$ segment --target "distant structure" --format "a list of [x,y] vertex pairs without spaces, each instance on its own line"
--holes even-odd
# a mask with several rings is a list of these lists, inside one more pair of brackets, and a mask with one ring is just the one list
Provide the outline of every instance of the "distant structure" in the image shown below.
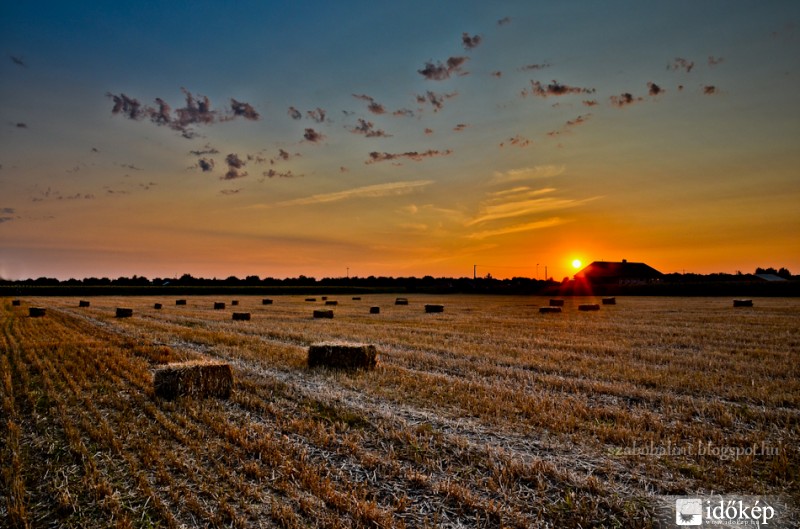
[[631,285],[649,283],[659,280],[663,277],[662,273],[646,264],[630,262],[624,259],[620,262],[595,261],[576,273],[574,277],[576,282],[587,283],[595,285]]
[[786,279],[777,275],[764,273],[765,274],[755,274],[755,277],[763,281],[776,282],[786,281]]

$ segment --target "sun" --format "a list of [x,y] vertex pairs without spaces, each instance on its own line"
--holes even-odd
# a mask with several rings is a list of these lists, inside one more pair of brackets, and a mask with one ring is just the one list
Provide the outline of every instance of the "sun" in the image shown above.
[[580,268],[582,264],[580,260],[578,259],[576,259],[572,261],[572,266],[574,269],[578,269]]

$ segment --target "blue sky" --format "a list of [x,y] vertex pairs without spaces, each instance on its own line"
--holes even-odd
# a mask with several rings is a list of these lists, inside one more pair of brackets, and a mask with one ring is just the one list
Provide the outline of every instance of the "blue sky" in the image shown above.
[[[338,276],[348,267],[357,275],[470,275],[473,264],[497,277],[543,275],[543,265],[558,279],[572,273],[569,262],[600,259],[645,261],[663,271],[750,271],[757,266],[800,268],[798,161],[800,6],[797,2],[405,2],[384,5],[364,2],[83,2],[5,3],[0,9],[0,196],[0,277],[174,275]],[[210,110],[199,107],[207,96]]]

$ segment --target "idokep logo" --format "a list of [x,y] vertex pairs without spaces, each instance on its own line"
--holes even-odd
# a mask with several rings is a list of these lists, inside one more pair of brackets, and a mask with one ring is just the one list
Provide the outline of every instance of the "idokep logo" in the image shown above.
[[703,522],[703,503],[702,499],[696,498],[680,498],[675,500],[675,523],[679,526],[700,526]]

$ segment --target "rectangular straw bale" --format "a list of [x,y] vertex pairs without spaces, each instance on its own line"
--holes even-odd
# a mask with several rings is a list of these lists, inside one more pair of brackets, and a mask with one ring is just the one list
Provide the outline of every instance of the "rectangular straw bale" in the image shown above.
[[373,369],[377,363],[377,350],[374,345],[337,342],[323,342],[310,345],[308,351],[308,366],[311,368],[319,366],[340,369]]
[[308,302],[315,302],[318,300],[315,298],[305,298],[305,301]]
[[232,300],[231,303],[232,306],[237,306],[239,305],[239,301],[237,300]]
[[29,317],[44,317],[46,314],[46,308],[36,307],[29,307]]
[[733,301],[733,306],[736,307],[753,307],[753,303],[752,299],[736,299],[734,300]]
[[370,307],[370,309],[369,313],[372,314],[380,314],[380,307],[378,306],[372,306],[374,307]]
[[132,317],[133,313],[133,309],[131,308],[116,308],[116,310],[115,317],[120,318]]
[[600,305],[598,304],[580,304],[577,308],[581,311],[599,311],[600,309]]
[[444,307],[443,305],[435,304],[426,304],[425,307],[425,312],[428,313],[443,313],[444,311]]
[[167,399],[172,399],[178,396],[188,396],[200,398],[209,397],[216,397],[226,399],[230,396],[233,388],[233,373],[229,364],[218,362],[187,362],[170,364],[156,370],[154,374],[154,389],[157,396]]
[[187,301],[184,299],[177,299],[175,303],[176,306],[185,305],[187,304]]
[[17,299],[13,299],[15,300],[12,300],[12,306],[21,306],[21,300]]
[[269,305],[273,304],[273,300],[271,299],[262,299],[262,305]]
[[248,312],[234,312],[232,315],[232,319],[236,321],[249,321],[251,318],[251,314]]
[[158,310],[162,309],[162,304],[160,303],[154,303],[154,309]]
[[325,318],[332,319],[334,316],[333,310],[325,310],[321,309],[319,310],[314,310],[313,313],[313,318]]
[[224,302],[214,302],[213,307],[214,310],[224,310],[226,305],[225,304]]
[[79,307],[90,307],[90,302],[85,300],[80,300],[79,303]]
[[615,305],[616,303],[616,299],[617,298],[613,297],[602,298],[602,304],[605,305]]
[[355,301],[359,301],[363,298],[359,297],[352,297],[352,300]]
[[406,298],[396,298],[395,303],[395,305],[408,305],[408,299]]
[[564,305],[564,300],[562,299],[550,299],[549,302],[549,306],[554,307],[563,307]]
[[539,308],[539,312],[542,313],[561,313],[562,311],[562,307],[558,306],[544,306]]
[[326,306],[334,306],[338,305],[338,301],[334,300],[329,300],[325,301],[325,303]]

